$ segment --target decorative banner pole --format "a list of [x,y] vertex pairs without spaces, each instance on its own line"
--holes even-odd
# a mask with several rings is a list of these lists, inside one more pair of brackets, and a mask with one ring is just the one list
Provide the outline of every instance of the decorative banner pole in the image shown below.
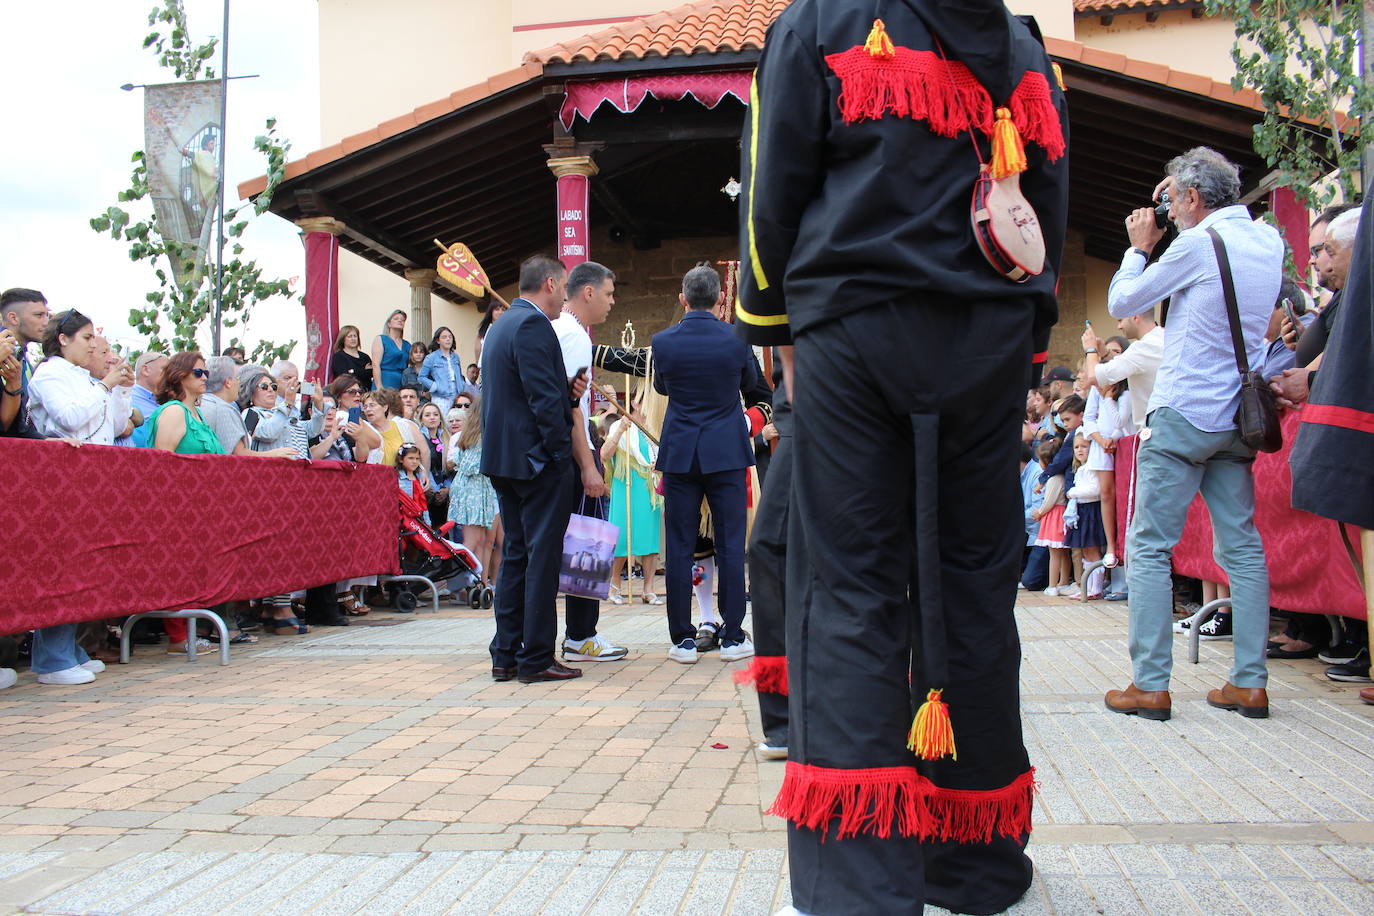
[[[625,488],[625,527],[627,556],[626,561],[626,573],[627,591],[633,596],[633,578],[634,556],[632,536],[632,479],[635,471],[630,466],[634,453],[633,440],[625,442],[627,459],[623,461]],[[627,320],[621,334],[621,346],[626,349],[633,349],[636,342],[636,334],[632,321]],[[632,392],[632,376],[626,372],[625,377],[625,405],[627,417],[633,411]],[[628,422],[623,434],[627,438],[632,432],[634,423]],[[647,591],[648,582],[643,583]]]
[[493,289],[486,273],[468,247],[460,242],[448,247],[435,238],[434,242],[444,253],[436,261],[436,271],[439,277],[473,300],[480,300],[485,292],[495,300],[508,308],[510,304]]

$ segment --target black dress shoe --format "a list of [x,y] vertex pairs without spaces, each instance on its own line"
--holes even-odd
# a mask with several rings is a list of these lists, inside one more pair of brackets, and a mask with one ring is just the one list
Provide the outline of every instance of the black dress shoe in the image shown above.
[[517,669],[513,667],[499,667],[493,666],[491,669],[491,674],[494,681],[502,682],[509,681],[515,678],[517,673]]
[[563,681],[582,677],[582,670],[569,667],[555,661],[548,668],[536,673],[527,675],[523,674],[519,675],[518,680],[522,683],[557,681]]

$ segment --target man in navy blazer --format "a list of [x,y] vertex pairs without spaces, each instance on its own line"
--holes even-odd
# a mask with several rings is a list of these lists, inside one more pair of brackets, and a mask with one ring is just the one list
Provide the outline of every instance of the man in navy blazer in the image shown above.
[[752,350],[713,313],[721,299],[720,276],[704,263],[686,273],[679,299],[686,311],[680,323],[653,336],[654,387],[670,399],[661,434],[657,466],[664,479],[666,608],[672,644],[668,658],[688,665],[696,662],[695,631],[691,616],[693,554],[699,529],[701,500],[705,496],[712,515],[718,576],[720,613],[723,619],[721,657],[726,660],[745,659],[755,652],[742,627],[745,610],[744,547],[748,481],[747,469],[754,464],[750,424],[741,406],[741,393],[757,391],[760,383]]
[[501,567],[495,591],[496,634],[490,646],[493,679],[503,682],[517,677],[523,683],[572,679],[581,675],[581,670],[564,666],[553,658],[557,628],[556,602],[563,538],[573,507],[572,408],[587,385],[582,375],[571,382],[564,374],[561,352],[551,321],[559,315],[565,299],[567,272],[560,260],[538,254],[520,265],[519,296],[488,332],[483,347],[481,418],[483,433],[482,473],[489,477],[497,493],[505,532]]

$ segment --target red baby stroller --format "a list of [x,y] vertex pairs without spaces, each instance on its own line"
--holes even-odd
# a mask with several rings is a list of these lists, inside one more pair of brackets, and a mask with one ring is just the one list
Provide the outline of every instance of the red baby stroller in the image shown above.
[[[436,583],[447,583],[448,588],[474,609],[491,608],[494,598],[492,588],[482,586],[480,563],[467,547],[444,537],[455,524],[449,521],[437,528],[430,525],[425,516],[427,506],[423,496],[417,498],[403,488],[398,491],[402,513],[399,538],[402,573],[422,576]],[[396,582],[387,585],[393,608],[410,613],[418,606],[418,594],[426,588],[422,585]]]

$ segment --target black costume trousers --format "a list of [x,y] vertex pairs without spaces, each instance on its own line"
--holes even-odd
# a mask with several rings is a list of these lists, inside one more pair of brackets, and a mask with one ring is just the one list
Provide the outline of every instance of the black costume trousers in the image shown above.
[[520,675],[533,675],[546,669],[553,663],[557,628],[558,579],[564,538],[574,501],[570,480],[575,476],[571,459],[546,466],[541,473],[528,481],[492,476],[506,535],[495,592],[496,634],[490,646],[493,667],[517,667]]
[[[790,686],[789,780],[813,767],[832,776],[863,768],[914,768],[938,788],[994,793],[1027,775],[1029,764],[1022,738],[1019,704],[1020,646],[1013,613],[1024,532],[1018,470],[1020,419],[1029,382],[1032,306],[1012,303],[973,303],[933,295],[884,304],[838,318],[797,335],[791,548],[802,542],[810,558],[789,561],[787,639]],[[992,836],[991,841],[961,844],[866,832],[840,840],[834,818],[820,831],[789,823],[791,885],[795,907],[815,916],[876,913],[918,916],[927,902],[965,913],[997,913],[1019,899],[1031,883],[1032,867],[1023,850],[1026,836]],[[938,477],[938,554],[948,676],[944,684],[928,684],[922,662],[924,647],[909,595],[918,595],[914,501],[917,455],[932,455]],[[905,744],[915,710],[929,687],[943,687],[957,745],[957,761],[919,762]]]
[[[756,659],[785,657],[786,575],[788,556],[788,527],[792,481],[791,458],[791,435],[779,436],[776,450],[770,458],[768,474],[756,512],[748,549],[749,581]],[[786,694],[760,689],[758,695],[762,729],[767,745],[785,747],[788,743],[788,698]]]

